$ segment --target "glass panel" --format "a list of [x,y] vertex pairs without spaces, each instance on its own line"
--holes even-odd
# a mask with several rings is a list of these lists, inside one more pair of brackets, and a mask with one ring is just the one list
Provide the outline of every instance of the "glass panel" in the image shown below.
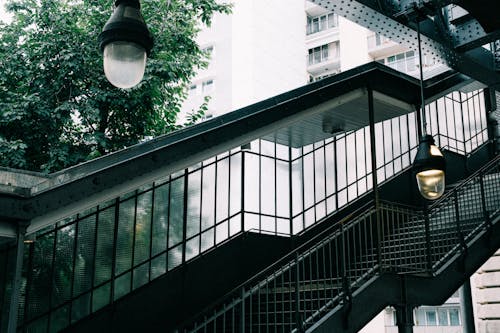
[[416,309],[415,312],[415,324],[418,326],[424,326],[426,325],[425,316],[425,311],[422,309]]
[[439,309],[437,309],[439,325],[442,326],[447,326],[449,325],[448,320],[448,313],[447,309],[441,308]]
[[119,218],[117,234],[116,255],[116,259],[115,270],[116,274],[120,274],[125,271],[131,268],[132,260],[133,239],[134,231],[135,200],[134,198],[121,203],[119,209]]
[[100,309],[108,304],[110,300],[111,285],[112,284],[108,283],[93,291],[92,304],[92,311],[94,312]]
[[261,192],[261,213],[271,215],[275,215],[275,160],[270,158],[265,157],[261,157],[261,178],[260,182]]
[[426,322],[427,326],[435,326],[437,325],[436,312],[433,310],[426,310],[425,313],[426,318]]
[[216,226],[216,244],[217,244],[227,239],[228,237],[229,232],[228,228],[229,223],[227,221]]
[[115,207],[113,206],[103,211],[99,212],[98,218],[97,231],[95,263],[95,267],[94,284],[100,284],[110,279],[111,277],[112,266],[114,230],[115,222]]
[[261,227],[262,231],[263,231],[274,234],[275,232],[276,234],[276,220],[274,217],[262,216],[261,219]]
[[221,221],[228,218],[229,206],[229,158],[225,158],[217,162],[217,190],[216,194],[217,196],[217,200],[216,221]]
[[241,153],[230,156],[230,195],[229,199],[230,203],[230,215],[233,215],[241,211],[241,185],[242,181],[241,174]]
[[450,325],[453,326],[459,326],[460,324],[459,314],[459,310],[457,309],[449,309],[449,315]]
[[114,290],[114,300],[116,300],[130,292],[131,282],[131,273],[129,272],[115,279]]
[[182,257],[183,245],[181,244],[168,251],[168,270],[170,270],[178,266],[182,263]]
[[27,319],[30,319],[49,310],[49,304],[50,290],[49,286],[51,281],[52,262],[54,243],[54,231],[41,237],[34,243],[33,260],[31,272],[31,282],[29,286],[29,297],[26,301],[27,305]]
[[154,211],[153,215],[152,238],[152,254],[153,256],[166,250],[167,242],[168,219],[169,209],[169,184],[165,184],[155,189],[154,196]]
[[134,262],[134,266],[150,258],[151,229],[151,222],[152,200],[152,191],[149,191],[137,197],[137,208],[135,232],[135,241]]
[[302,162],[300,158],[292,163],[292,202],[293,214],[295,215],[299,213],[303,210],[303,193],[302,170]]
[[328,196],[334,193],[335,191],[335,172],[334,147],[333,143],[331,143],[325,146],[325,159],[326,181],[326,195]]
[[277,208],[276,215],[283,217],[289,217],[290,213],[290,209],[289,205],[290,201],[290,195],[289,172],[289,162],[276,161],[276,169],[277,167],[276,176],[276,192]]
[[56,306],[67,301],[71,298],[71,280],[73,268],[74,238],[75,240],[75,226],[74,224],[57,231],[57,240],[55,258],[54,276],[52,278],[52,305]]
[[51,313],[51,316],[49,332],[59,332],[63,329],[69,325],[69,318],[70,316],[69,305],[67,305],[55,310]]
[[186,261],[191,259],[199,254],[200,248],[200,236],[197,236],[192,239],[188,240],[186,244]]
[[244,211],[259,212],[259,186],[260,182],[259,175],[260,168],[259,157],[253,154],[245,153],[245,174],[244,178],[245,184],[245,204]]
[[337,190],[345,188],[347,184],[347,172],[346,167],[347,169],[346,153],[345,140],[346,139],[342,138],[337,140],[336,149],[336,157],[337,165],[336,163],[337,171]]
[[134,269],[133,276],[133,289],[140,287],[149,282],[149,262],[147,262],[136,268]]
[[365,151],[366,149],[370,149],[370,147],[365,147],[364,129],[362,129],[355,132],[356,138],[355,143],[356,141],[356,157],[357,177],[358,179],[366,175],[366,170]]
[[230,236],[232,236],[236,234],[242,230],[241,223],[241,214],[238,214],[230,219]]
[[315,180],[314,174],[313,153],[308,153],[310,154],[305,155],[303,159],[303,177],[304,194],[303,192],[304,198],[304,202],[305,208],[311,207],[314,203],[314,193],[315,195],[314,186],[314,178]]
[[260,230],[260,220],[258,215],[246,213],[244,216],[245,220],[244,222],[245,224],[245,231],[251,230],[255,232],[261,231]]
[[197,171],[188,176],[188,182],[187,205],[187,219],[186,226],[187,224],[186,237],[188,238],[200,232],[200,226],[201,192],[201,171]]
[[317,202],[324,199],[326,190],[325,187],[326,183],[325,174],[325,152],[324,148],[320,148],[315,150],[314,154],[315,162],[314,166],[315,168],[315,189],[316,193],[315,200]]
[[168,236],[169,240],[168,245],[170,247],[177,244],[181,242],[183,237],[183,228],[184,194],[184,177],[172,181],[170,192],[170,209],[169,232]]
[[94,265],[93,261],[95,236],[95,224],[96,216],[92,215],[78,223],[77,250],[75,260],[74,286],[73,295],[75,296],[90,289],[92,285],[93,275],[94,274],[93,269]]
[[152,280],[166,273],[166,263],[167,259],[166,257],[166,253],[165,253],[161,255],[151,260],[151,279]]
[[215,165],[211,165],[203,168],[202,179],[202,203],[201,226],[202,230],[205,230],[211,226],[215,224]]
[[77,321],[90,314],[91,306],[91,295],[92,294],[89,293],[85,294],[73,301],[72,305],[71,322],[73,323]]

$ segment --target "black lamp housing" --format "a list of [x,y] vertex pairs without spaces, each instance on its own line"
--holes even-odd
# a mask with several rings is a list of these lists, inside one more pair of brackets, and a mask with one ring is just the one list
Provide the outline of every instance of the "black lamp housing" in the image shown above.
[[412,167],[415,174],[423,171],[430,170],[438,170],[445,171],[446,166],[446,162],[444,156],[440,153],[441,155],[431,154],[431,146],[435,145],[434,138],[430,135],[425,135],[421,137],[418,149]]
[[101,52],[103,52],[106,45],[110,43],[119,41],[130,42],[143,46],[148,56],[154,44],[152,36],[147,27],[141,13],[139,0],[117,0],[115,3],[115,9],[112,15],[105,25],[98,39]]

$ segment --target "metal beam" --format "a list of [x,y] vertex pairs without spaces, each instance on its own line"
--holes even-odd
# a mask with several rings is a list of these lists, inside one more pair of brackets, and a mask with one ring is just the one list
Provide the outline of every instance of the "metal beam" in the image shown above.
[[[372,0],[311,0],[316,4],[336,13],[364,27],[382,35],[413,50],[417,49],[417,41],[416,24],[411,22],[404,22],[404,17],[394,18],[395,12],[402,9],[389,6],[387,2]],[[428,55],[446,64],[450,67],[489,86],[500,86],[500,73],[496,72],[492,59],[492,52],[479,48],[463,53],[455,50],[452,40],[443,36],[443,32],[432,19],[421,22],[422,42],[423,55]]]

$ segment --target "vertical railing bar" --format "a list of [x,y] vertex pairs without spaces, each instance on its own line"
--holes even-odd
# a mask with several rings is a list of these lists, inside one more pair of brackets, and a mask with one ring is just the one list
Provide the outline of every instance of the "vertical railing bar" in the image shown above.
[[189,176],[188,169],[185,169],[183,179],[184,177],[183,199],[183,221],[182,242],[182,257],[181,261],[183,265],[186,261],[186,256],[187,246],[186,242],[187,236],[187,215],[188,207],[187,209],[188,203],[188,192],[189,188],[188,186]]
[[274,332],[277,333],[277,313],[278,315],[277,308],[277,288],[276,284],[277,276],[278,273],[276,272],[274,273],[273,274],[273,292],[274,296],[273,298],[274,312],[273,316],[274,322]]
[[[151,191],[151,207],[150,228],[149,246],[148,267],[148,282],[151,282],[152,270],[152,261],[151,257],[153,256],[153,229],[155,214],[155,195],[157,187],[156,188],[156,183],[153,183],[153,185]],[[96,242],[97,244],[97,239]]]
[[295,322],[296,328],[300,333],[301,331],[300,304],[300,268],[299,255],[297,251],[295,259],[295,268],[296,266],[295,275],[295,296]]
[[485,220],[485,224],[488,229],[492,228],[492,223],[490,219],[486,204],[486,198],[484,184],[484,180],[483,178],[484,174],[479,174],[480,188],[481,202],[483,214]]
[[[50,329],[52,313],[53,304],[53,298],[52,300],[53,293],[53,289],[55,270],[55,265],[57,246],[57,242],[58,234],[61,229],[56,229],[53,231],[54,235],[52,253],[52,258],[51,263],[50,274],[48,290],[49,293],[48,298],[48,309],[49,313],[47,315],[48,319],[47,320],[47,330]],[[91,290],[92,290],[93,284],[93,277],[92,275]],[[90,304],[92,304],[92,292],[91,293],[91,299]],[[95,258],[95,250],[94,252],[94,260]],[[98,209],[96,213],[98,215]],[[97,225],[96,228],[97,231]]]
[[430,224],[429,213],[427,203],[426,201],[424,204],[424,219],[426,247],[426,261],[427,266],[426,268],[428,273],[432,273],[432,266],[433,268],[431,250],[432,243],[431,245],[430,228]]
[[289,173],[288,177],[289,181],[289,218],[290,232],[290,236],[294,236],[293,223],[293,172],[292,149],[291,144],[288,148],[288,159],[289,157],[288,165],[288,169]]
[[241,333],[245,333],[245,288],[244,285],[241,289],[241,296],[240,294],[241,300],[241,313],[240,322],[241,326],[240,327],[240,331]]
[[133,227],[132,248],[131,260],[130,275],[130,291],[134,290],[133,288],[133,284],[135,272],[134,268],[135,264],[135,250],[136,244],[137,216],[138,194],[138,190],[136,190],[134,196],[134,218]]
[[245,232],[245,180],[245,156],[246,154],[244,150],[241,150],[241,181],[240,185],[241,191],[240,206],[241,212],[241,233]]

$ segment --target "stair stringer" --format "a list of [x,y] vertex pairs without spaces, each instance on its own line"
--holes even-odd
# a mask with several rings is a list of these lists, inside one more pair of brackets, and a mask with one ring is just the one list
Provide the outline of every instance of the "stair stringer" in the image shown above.
[[[406,275],[391,273],[384,273],[373,277],[361,287],[352,293],[352,300],[350,306],[339,305],[331,310],[307,330],[308,333],[329,333],[333,332],[356,333],[361,329],[386,307],[405,304],[413,306],[428,305],[441,305],[500,248],[500,216],[497,216],[489,230],[483,230],[473,239],[469,243],[466,252],[456,254],[448,262],[435,276],[428,276]],[[407,287],[403,293],[403,286]]]

